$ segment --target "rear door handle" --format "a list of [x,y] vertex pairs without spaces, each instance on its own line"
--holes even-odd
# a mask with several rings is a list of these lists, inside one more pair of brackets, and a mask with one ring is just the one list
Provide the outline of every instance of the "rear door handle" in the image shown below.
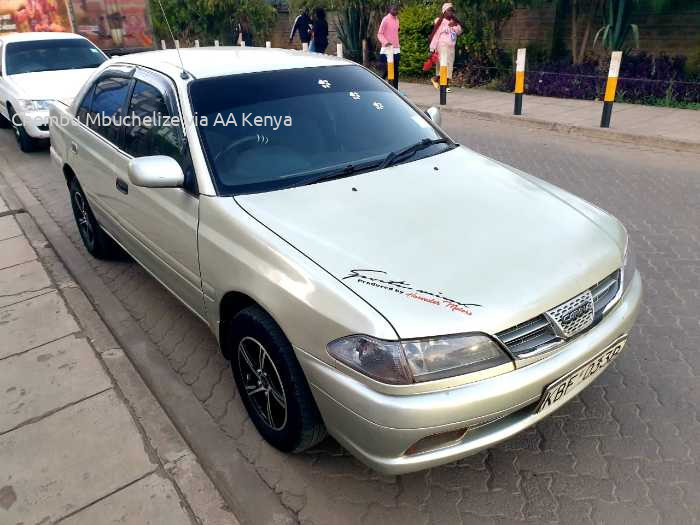
[[128,194],[128,184],[123,180],[117,177],[116,182],[116,189],[122,193],[124,194]]

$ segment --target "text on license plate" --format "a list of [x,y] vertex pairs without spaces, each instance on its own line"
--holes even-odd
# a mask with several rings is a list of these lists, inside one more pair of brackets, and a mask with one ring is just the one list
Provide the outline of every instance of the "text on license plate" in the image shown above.
[[609,364],[622,351],[627,339],[626,335],[619,338],[602,352],[598,354],[593,358],[558,380],[548,386],[545,390],[535,412],[540,412],[558,403],[563,400],[567,399],[567,394],[575,390],[577,386],[585,382],[590,382],[596,376],[602,372]]

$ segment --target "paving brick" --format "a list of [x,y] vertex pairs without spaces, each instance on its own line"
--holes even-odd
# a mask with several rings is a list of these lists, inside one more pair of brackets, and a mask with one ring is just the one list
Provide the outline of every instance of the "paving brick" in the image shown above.
[[120,491],[98,502],[63,521],[65,525],[125,524],[148,523],[174,525],[190,525],[192,522],[180,503],[178,495],[170,481],[156,474],[152,474]]
[[5,216],[0,218],[0,241],[21,235],[22,232],[13,216]]
[[0,308],[0,340],[2,344],[0,348],[0,358],[2,358],[31,349],[58,339],[79,330],[78,326],[68,311],[64,302],[58,293],[54,291],[13,305]]
[[0,298],[0,308],[6,306],[20,302],[45,293],[50,289],[51,283],[49,278],[39,262],[35,260],[0,270],[0,290],[4,291]]
[[[261,441],[235,393],[230,371],[219,354],[204,354],[216,344],[206,327],[132,261],[89,261],[183,377],[229,439],[274,487],[282,501],[297,513],[301,523],[378,523],[382,525],[425,523],[431,514],[440,519],[445,496],[461,498],[457,506],[463,523],[540,523],[550,519],[564,523],[685,523],[686,511],[693,517],[700,515],[700,436],[697,428],[700,385],[700,223],[700,156],[569,137],[444,114],[443,127],[462,144],[542,178],[617,214],[630,232],[646,287],[642,312],[624,353],[588,390],[539,425],[490,450],[448,466],[396,478],[378,477],[360,465],[330,439],[301,456],[277,456]],[[22,158],[27,167],[19,173],[75,244],[81,243],[70,212],[63,179],[52,171],[47,154]]]
[[6,268],[36,259],[36,254],[24,237],[13,237],[5,240],[0,240],[0,269]]
[[156,468],[144,449],[144,445],[127,409],[113,391],[109,391],[62,410],[37,422],[0,436],[0,490],[11,491],[16,497],[11,506],[2,510],[3,523],[37,523],[43,520],[52,523],[72,512],[88,505],[135,481]]
[[111,387],[111,382],[96,357],[94,352],[84,339],[78,339],[74,336],[69,336],[25,353],[10,357],[2,361],[0,368],[0,433],[4,433],[17,426],[107,389]]

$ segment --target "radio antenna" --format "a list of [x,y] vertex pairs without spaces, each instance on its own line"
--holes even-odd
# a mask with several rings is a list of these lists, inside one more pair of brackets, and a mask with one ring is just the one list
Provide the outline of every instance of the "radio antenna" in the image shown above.
[[159,5],[165,21],[172,40],[175,47],[178,58],[181,64],[182,71],[180,77],[184,80],[188,79],[189,77],[184,65],[180,52],[179,47],[176,43],[173,32],[170,25],[161,0],[158,0]]

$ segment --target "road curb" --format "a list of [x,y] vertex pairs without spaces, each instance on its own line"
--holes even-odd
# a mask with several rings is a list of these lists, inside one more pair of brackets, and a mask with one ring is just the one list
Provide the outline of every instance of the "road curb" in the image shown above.
[[[128,398],[129,404],[141,409],[135,411],[147,434],[150,427],[153,434],[147,436],[159,453],[179,438],[184,446],[184,453],[164,454],[164,463],[195,513],[200,509],[202,513],[198,517],[202,522],[220,525],[234,525],[237,518],[242,524],[265,523],[284,525],[297,522],[295,516],[286,508],[249,462],[233,447],[190,390],[173,370],[167,360],[150,341],[146,334],[92,269],[85,255],[81,253],[11,168],[5,166],[0,171],[0,190],[8,205],[25,210],[80,288],[65,296],[122,390],[133,393],[133,398]],[[220,505],[205,489],[212,482],[223,498]],[[147,418],[157,418],[160,422],[172,424],[176,435],[151,422]],[[233,519],[225,519],[226,506],[234,511]],[[150,406],[143,396],[152,396]],[[120,359],[120,352],[128,356],[128,360]],[[227,487],[236,487],[235,493]],[[123,388],[118,376],[122,376]]]
[[[444,106],[440,106],[441,111],[489,121],[543,130],[563,134],[623,143],[656,148],[670,149],[676,151],[700,153],[700,142],[691,142],[659,137],[627,133],[608,129],[571,125],[524,116],[506,115],[473,109]],[[428,109],[426,105],[420,104],[421,109]]]

